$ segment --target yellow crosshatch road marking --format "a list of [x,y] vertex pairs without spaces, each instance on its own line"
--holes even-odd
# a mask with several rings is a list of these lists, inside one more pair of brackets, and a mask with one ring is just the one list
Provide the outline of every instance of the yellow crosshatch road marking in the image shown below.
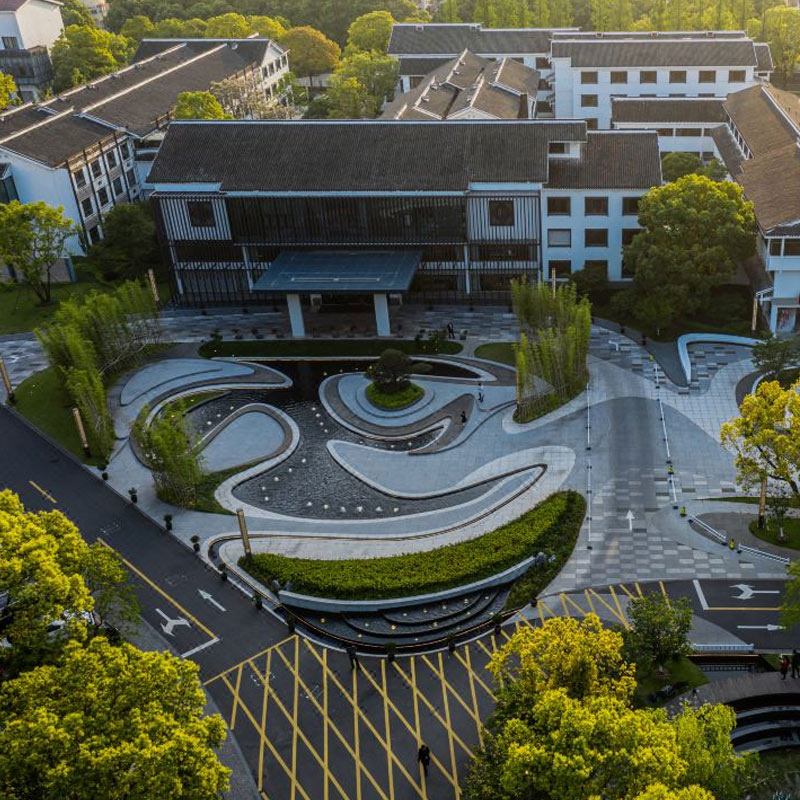
[[29,480],[28,483],[41,494],[47,499],[54,504],[57,504],[57,499],[48,492],[32,480]]
[[[269,694],[265,689],[263,693],[262,705],[261,726],[259,732],[260,736],[259,749],[258,776],[258,782],[259,790],[262,788],[264,772],[264,742],[266,734],[266,724],[268,700]],[[268,651],[266,657],[265,675],[271,674],[271,651]]]
[[115,553],[119,557],[123,564],[140,578],[151,588],[162,596],[184,615],[188,619],[192,622],[204,633],[211,638],[218,639],[217,635],[215,634],[152,580],[126,559],[117,551],[101,538],[98,537],[97,541],[103,546]]
[[391,732],[386,677],[385,660],[381,659],[381,676],[384,699],[384,721],[386,744],[387,766],[387,772],[389,784],[389,792],[390,800],[394,800],[395,795],[394,791],[393,768],[391,753]]
[[231,719],[229,727],[232,732],[234,730],[236,721],[237,708],[240,701],[240,695],[241,681],[243,669],[243,665],[240,665],[238,669],[237,677],[236,677],[235,692],[233,699],[233,707],[231,715]]
[[235,664],[214,676],[204,681],[202,685],[206,686],[226,675],[228,675],[240,667],[251,662],[256,659],[260,658],[267,655],[273,650],[282,646],[296,637],[293,635],[261,651],[250,656],[239,663]]
[[[297,779],[297,751],[299,694],[298,677],[297,673],[299,657],[299,639],[295,638],[294,656],[295,664],[294,696],[292,726],[293,730],[292,749],[292,770],[293,774],[291,796],[292,800],[295,799]],[[265,681],[269,681],[269,675],[265,675]]]
[[615,591],[613,586],[609,586],[610,591],[618,611],[618,615],[621,620],[627,629],[631,627],[626,617],[622,608],[618,597]]
[[361,800],[362,795],[361,778],[360,736],[359,735],[359,717],[358,698],[357,675],[359,669],[352,669],[353,724],[354,728],[355,754],[356,780],[356,788],[357,800]]
[[562,597],[576,609],[584,617],[589,613],[576,602],[570,595],[562,593]]
[[623,584],[621,582],[618,587],[623,591],[632,599],[636,596]]
[[662,580],[659,580],[659,585],[662,593],[666,601],[668,607],[671,607],[671,602],[669,596],[667,592],[664,584]]
[[[594,596],[596,600],[600,601],[612,615],[616,617],[627,627],[628,627],[627,619],[621,614],[621,608],[619,612],[612,607],[606,600],[593,589],[587,590]],[[613,596],[616,600],[616,595]]]
[[[456,650],[454,654],[459,661],[470,671],[470,674],[474,676],[475,681],[477,681],[491,698],[493,701],[497,700],[492,690],[482,679],[478,673],[474,671],[472,667],[467,663],[457,650]],[[469,658],[469,646],[467,645],[463,648],[467,653]]]
[[567,606],[564,593],[562,593],[559,595],[564,612],[567,617],[571,617],[571,614]]
[[638,581],[634,584],[638,593],[639,597],[643,597],[644,595],[642,590],[638,582]]
[[597,615],[595,607],[591,597],[589,593],[589,589],[585,589],[584,594],[586,598],[590,608],[592,614]]
[[468,647],[465,647],[466,663],[469,680],[470,690],[474,714],[477,724],[479,743],[482,747],[483,742],[482,735],[482,726],[480,723],[480,717],[475,688],[475,681],[471,665],[470,652]]
[[445,677],[440,657],[439,659],[440,665],[438,668],[430,661],[426,655],[422,655],[422,660],[440,681],[444,687],[448,689],[464,709],[468,715],[475,719],[472,708],[469,705],[460,695]]
[[329,763],[329,741],[328,737],[329,733],[328,702],[327,665],[327,655],[328,651],[326,647],[323,651],[323,750],[324,772],[325,781],[324,786],[324,800],[329,800],[329,784],[330,780]]

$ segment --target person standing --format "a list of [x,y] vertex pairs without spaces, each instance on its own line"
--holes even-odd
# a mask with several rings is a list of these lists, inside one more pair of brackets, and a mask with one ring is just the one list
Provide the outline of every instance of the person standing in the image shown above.
[[428,775],[428,770],[431,758],[430,749],[424,742],[419,748],[418,753],[418,762],[422,765],[425,777],[426,779]]
[[785,680],[786,678],[789,667],[789,660],[787,656],[783,654],[780,665],[780,669],[782,680]]
[[353,644],[349,644],[346,648],[347,654],[350,660],[351,670],[355,669],[360,668],[360,664],[358,659],[357,650]]
[[792,653],[791,662],[791,675],[792,679],[800,677],[800,651],[796,648],[794,648]]
[[467,418],[464,410],[462,408],[460,416],[460,420],[462,425],[466,424],[467,420]]

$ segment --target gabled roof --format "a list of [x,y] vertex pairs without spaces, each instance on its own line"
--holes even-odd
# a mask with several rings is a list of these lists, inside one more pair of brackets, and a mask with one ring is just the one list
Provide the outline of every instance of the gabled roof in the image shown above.
[[658,137],[655,131],[590,131],[580,159],[566,158],[551,158],[548,188],[571,189],[647,189],[661,184],[662,179]]
[[727,119],[723,99],[707,98],[614,98],[612,102],[612,123],[622,122],[627,123],[725,123]]
[[[31,0],[0,0],[0,13],[5,12],[15,12]],[[56,0],[40,0],[51,5],[60,6],[64,5]]]
[[566,40],[560,39],[552,41],[552,58],[570,58],[572,67],[607,67],[614,68],[637,67],[668,67],[677,69],[681,67],[741,67],[756,66],[757,61],[753,42],[748,39],[723,39],[712,37],[707,38],[666,40],[661,38],[643,39],[633,37],[626,39],[586,39]]
[[474,182],[542,182],[547,179],[549,141],[586,141],[586,121],[454,121],[428,122],[359,121],[254,121],[172,122],[151,170],[149,181],[154,184],[219,184],[221,191],[278,193],[293,192],[465,192]]
[[0,150],[7,149],[51,166],[58,166],[122,128],[138,136],[149,133],[170,113],[180,92],[206,90],[211,83],[233,76],[255,62],[250,60],[270,42],[265,39],[242,40],[245,47],[234,49],[229,42],[194,48],[179,40],[157,54],[112,74],[66,92],[42,104],[29,104],[0,113]]
[[155,39],[145,38],[140,42],[132,59],[132,63],[143,61],[173,48],[178,44],[183,44],[189,50],[197,54],[206,52],[222,44],[229,44],[242,59],[255,62],[263,60],[270,46],[284,52],[287,50],[275,41],[263,37],[254,36],[244,39],[228,39],[224,38],[210,39]]
[[439,120],[452,118],[470,108],[498,119],[515,119],[528,116],[528,103],[523,101],[523,96],[535,98],[538,87],[540,72],[505,57],[496,61],[478,56],[465,49],[459,56],[446,62],[430,73],[417,87],[395,99],[383,112],[381,119],[394,119]]
[[768,43],[756,43],[754,44],[757,61],[757,66],[756,68],[758,72],[771,72],[774,70],[774,66],[770,47]]
[[393,55],[440,55],[454,56],[466,49],[478,54],[487,55],[522,54],[548,54],[550,47],[550,41],[555,29],[505,29],[483,28],[479,23],[431,24],[400,23],[393,26],[388,48],[388,52]]

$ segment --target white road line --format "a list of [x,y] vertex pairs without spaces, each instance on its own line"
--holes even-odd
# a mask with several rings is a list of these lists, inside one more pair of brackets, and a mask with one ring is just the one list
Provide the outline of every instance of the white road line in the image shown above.
[[218,638],[213,638],[202,644],[185,652],[180,654],[180,658],[187,658],[219,642],[221,640]]
[[695,589],[702,609],[708,611],[709,607],[701,587],[698,579],[694,579],[693,584]]

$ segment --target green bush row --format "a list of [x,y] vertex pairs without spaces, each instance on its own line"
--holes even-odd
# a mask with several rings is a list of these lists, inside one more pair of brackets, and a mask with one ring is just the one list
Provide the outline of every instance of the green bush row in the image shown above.
[[[274,579],[283,584],[291,580],[293,591],[316,596],[345,599],[380,599],[429,593],[471,583],[503,571],[541,550],[553,549],[562,542],[574,542],[577,535],[572,529],[580,526],[585,510],[585,501],[579,493],[566,491],[553,494],[531,511],[491,532],[475,539],[425,552],[373,559],[325,560],[292,558],[264,553],[241,559],[239,564],[258,580],[267,585]],[[540,567],[534,567],[533,571],[545,571]]]
[[374,383],[369,384],[366,391],[366,395],[369,401],[378,408],[393,410],[406,408],[419,400],[425,391],[418,385],[409,382],[407,387],[401,391],[393,394],[387,394],[378,390]]

